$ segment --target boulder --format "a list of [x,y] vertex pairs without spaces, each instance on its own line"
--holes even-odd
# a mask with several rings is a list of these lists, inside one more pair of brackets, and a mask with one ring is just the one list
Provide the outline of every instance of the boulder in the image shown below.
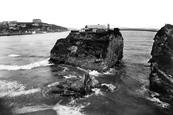
[[117,64],[119,63],[123,56],[123,38],[118,28],[113,30],[109,30],[93,32],[92,31],[84,32],[80,32],[78,31],[72,32],[64,39],[58,39],[56,43],[51,51],[50,61],[57,64],[68,64],[81,67],[87,69],[102,71],[106,70],[109,68],[113,67]]
[[150,83],[150,90],[157,92],[159,95],[157,96],[161,99],[160,100],[168,103],[172,105],[173,105],[173,25],[167,24],[165,26],[160,29],[157,33],[154,38],[154,41],[151,53],[152,57],[149,62],[151,63],[151,72],[149,77]]
[[94,76],[91,76],[87,73],[86,73],[80,78],[75,78],[67,79],[64,81],[56,83],[54,88],[51,87],[55,85],[48,86],[52,88],[51,93],[55,94],[59,94],[61,96],[65,96],[70,97],[68,96],[79,98],[77,97],[82,97],[88,94],[92,93],[92,88],[96,88],[101,87],[101,86],[98,80],[96,80]]

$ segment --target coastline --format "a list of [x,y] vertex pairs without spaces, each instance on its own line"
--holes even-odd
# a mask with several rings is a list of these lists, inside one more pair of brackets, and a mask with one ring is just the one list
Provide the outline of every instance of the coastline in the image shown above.
[[39,33],[10,33],[4,34],[0,33],[0,37],[3,36],[12,36],[25,35],[31,35],[44,34],[53,33],[66,32],[70,30],[68,30],[66,31],[53,32]]

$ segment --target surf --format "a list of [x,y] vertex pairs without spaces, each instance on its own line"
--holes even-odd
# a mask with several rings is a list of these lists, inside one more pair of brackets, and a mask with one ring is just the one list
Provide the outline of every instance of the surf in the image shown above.
[[8,55],[8,57],[20,57],[20,55],[15,54],[12,54]]
[[43,67],[52,65],[53,64],[49,63],[49,59],[45,59],[47,60],[40,61],[25,65],[0,65],[0,70],[26,70],[35,68],[39,67]]

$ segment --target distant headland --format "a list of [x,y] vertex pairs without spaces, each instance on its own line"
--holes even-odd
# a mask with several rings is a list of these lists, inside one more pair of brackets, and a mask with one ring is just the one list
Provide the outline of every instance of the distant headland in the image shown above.
[[6,21],[0,22],[0,36],[4,36],[19,35],[35,34],[38,33],[50,33],[57,32],[68,31],[68,29],[64,27],[52,24],[45,23],[40,20],[42,19],[33,19],[33,21],[31,22],[24,22],[10,21]]
[[158,30],[159,29],[149,28],[120,28],[120,31],[144,31],[157,32]]
[[84,32],[95,32],[102,31],[106,31],[110,29],[114,30],[112,29],[117,28],[121,31],[147,31],[152,32],[156,32],[159,30],[156,28],[132,28],[118,27],[111,27],[110,23],[109,25],[108,23],[106,27],[106,25],[102,25],[98,24],[99,25],[86,25],[85,28],[79,29],[71,29],[72,32],[77,32],[77,31],[82,32],[86,31]]

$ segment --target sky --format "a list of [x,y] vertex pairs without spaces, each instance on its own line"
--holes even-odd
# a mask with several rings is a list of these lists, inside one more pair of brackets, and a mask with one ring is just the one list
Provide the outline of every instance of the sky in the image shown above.
[[30,22],[34,19],[40,19],[44,22],[72,28],[82,28],[86,25],[93,24],[109,24],[113,27],[121,27],[144,28],[159,28],[167,23],[173,24],[173,10],[172,0],[0,0],[0,21],[13,21],[13,20],[25,22]]

